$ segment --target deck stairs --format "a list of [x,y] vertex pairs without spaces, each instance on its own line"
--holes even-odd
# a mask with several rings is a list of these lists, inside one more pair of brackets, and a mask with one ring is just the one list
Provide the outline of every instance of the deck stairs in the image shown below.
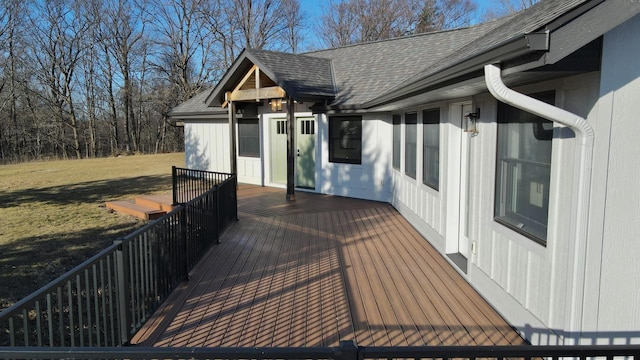
[[154,220],[161,217],[173,209],[172,202],[172,196],[169,194],[158,194],[154,195],[145,195],[137,197],[133,200],[123,200],[106,202],[104,206],[116,212],[130,215],[147,220]]

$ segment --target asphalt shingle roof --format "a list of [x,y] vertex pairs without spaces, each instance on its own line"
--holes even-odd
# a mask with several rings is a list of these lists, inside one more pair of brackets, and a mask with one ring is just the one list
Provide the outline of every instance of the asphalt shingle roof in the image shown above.
[[423,34],[315,52],[306,55],[331,59],[336,83],[337,93],[336,99],[332,105],[359,105],[377,96],[394,87],[422,71],[445,61],[458,49],[503,23],[506,19],[500,19],[472,27]]
[[289,93],[296,97],[314,96],[323,97],[332,97],[335,95],[331,70],[331,61],[328,59],[303,55],[263,50],[249,49],[247,52],[249,56],[255,58],[260,68]]

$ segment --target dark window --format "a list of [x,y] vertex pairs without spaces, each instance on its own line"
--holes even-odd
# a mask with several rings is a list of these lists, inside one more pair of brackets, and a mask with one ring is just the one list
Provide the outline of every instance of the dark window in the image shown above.
[[238,119],[238,155],[244,157],[260,157],[259,123],[258,119]]
[[[525,235],[542,244],[546,244],[549,204],[549,195],[553,126],[552,122],[537,116],[502,103],[498,104],[498,121],[495,206],[494,214],[497,221]],[[548,103],[554,103],[555,94],[551,92],[532,96]]]
[[400,159],[401,153],[400,155],[401,145],[401,115],[393,115],[393,154],[392,165],[394,169],[400,169]]
[[414,179],[416,178],[417,159],[417,113],[410,113],[405,115],[405,174],[410,177]]
[[329,148],[329,162],[343,163],[361,164],[362,142],[362,118],[359,116],[333,116],[329,118],[329,135],[330,139]]
[[439,127],[440,123],[440,109],[423,110],[423,183],[438,191],[439,189],[439,159],[440,137],[440,131]]

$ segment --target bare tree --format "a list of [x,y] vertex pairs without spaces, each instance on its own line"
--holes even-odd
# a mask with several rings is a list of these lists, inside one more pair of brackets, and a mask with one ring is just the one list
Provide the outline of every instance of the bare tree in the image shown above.
[[154,67],[177,91],[176,100],[179,102],[189,98],[201,90],[206,83],[212,80],[215,67],[212,60],[215,44],[215,40],[207,28],[204,16],[205,0],[174,0],[159,4],[156,8],[154,27],[154,36],[158,50],[157,60],[155,60]]
[[374,41],[430,31],[469,25],[476,10],[475,4],[470,0],[344,0],[331,3],[321,18],[322,30],[321,36],[325,44],[330,47],[338,47],[358,43]]
[[[285,34],[289,31],[295,31],[300,28],[301,20],[298,0],[214,0],[206,7],[205,14],[210,33],[216,40],[220,56],[218,63],[223,64],[225,70],[230,66],[242,49],[247,48],[262,49],[297,50],[299,36]],[[282,36],[295,39],[283,46]]]
[[32,53],[38,67],[40,80],[48,87],[51,105],[58,120],[63,127],[59,130],[61,148],[63,156],[67,156],[65,136],[67,127],[71,132],[71,146],[76,158],[82,158],[80,149],[78,119],[75,106],[74,89],[76,69],[86,45],[83,39],[91,23],[87,23],[79,14],[83,11],[81,1],[71,0],[48,0],[41,2],[38,10],[32,14],[31,25],[34,30],[32,41],[35,46]]
[[145,29],[148,22],[148,15],[144,10],[146,5],[132,0],[114,0],[113,3],[109,3],[105,9],[103,27],[103,40],[108,43],[107,49],[112,55],[119,67],[119,71],[122,78],[121,98],[122,96],[127,151],[138,151],[139,143],[139,137],[138,120],[136,120],[136,111],[134,103],[134,68],[145,45]]
[[482,16],[483,20],[488,20],[501,17],[507,15],[512,14],[530,7],[540,0],[499,0],[497,5],[492,8],[487,10]]

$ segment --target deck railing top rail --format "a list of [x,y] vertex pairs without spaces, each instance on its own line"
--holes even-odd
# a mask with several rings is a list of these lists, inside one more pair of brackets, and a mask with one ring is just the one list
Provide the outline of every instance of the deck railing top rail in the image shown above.
[[614,359],[612,358],[640,359],[640,345],[539,346],[450,346],[396,347],[359,347],[352,341],[344,341],[335,347],[299,348],[227,348],[205,347],[122,347],[100,348],[0,348],[0,358],[21,359],[47,359],[54,358],[77,359],[199,359],[320,359],[352,360],[375,359],[475,359],[481,358],[492,359],[520,359],[547,358],[551,359],[572,358],[586,359],[597,358]]

